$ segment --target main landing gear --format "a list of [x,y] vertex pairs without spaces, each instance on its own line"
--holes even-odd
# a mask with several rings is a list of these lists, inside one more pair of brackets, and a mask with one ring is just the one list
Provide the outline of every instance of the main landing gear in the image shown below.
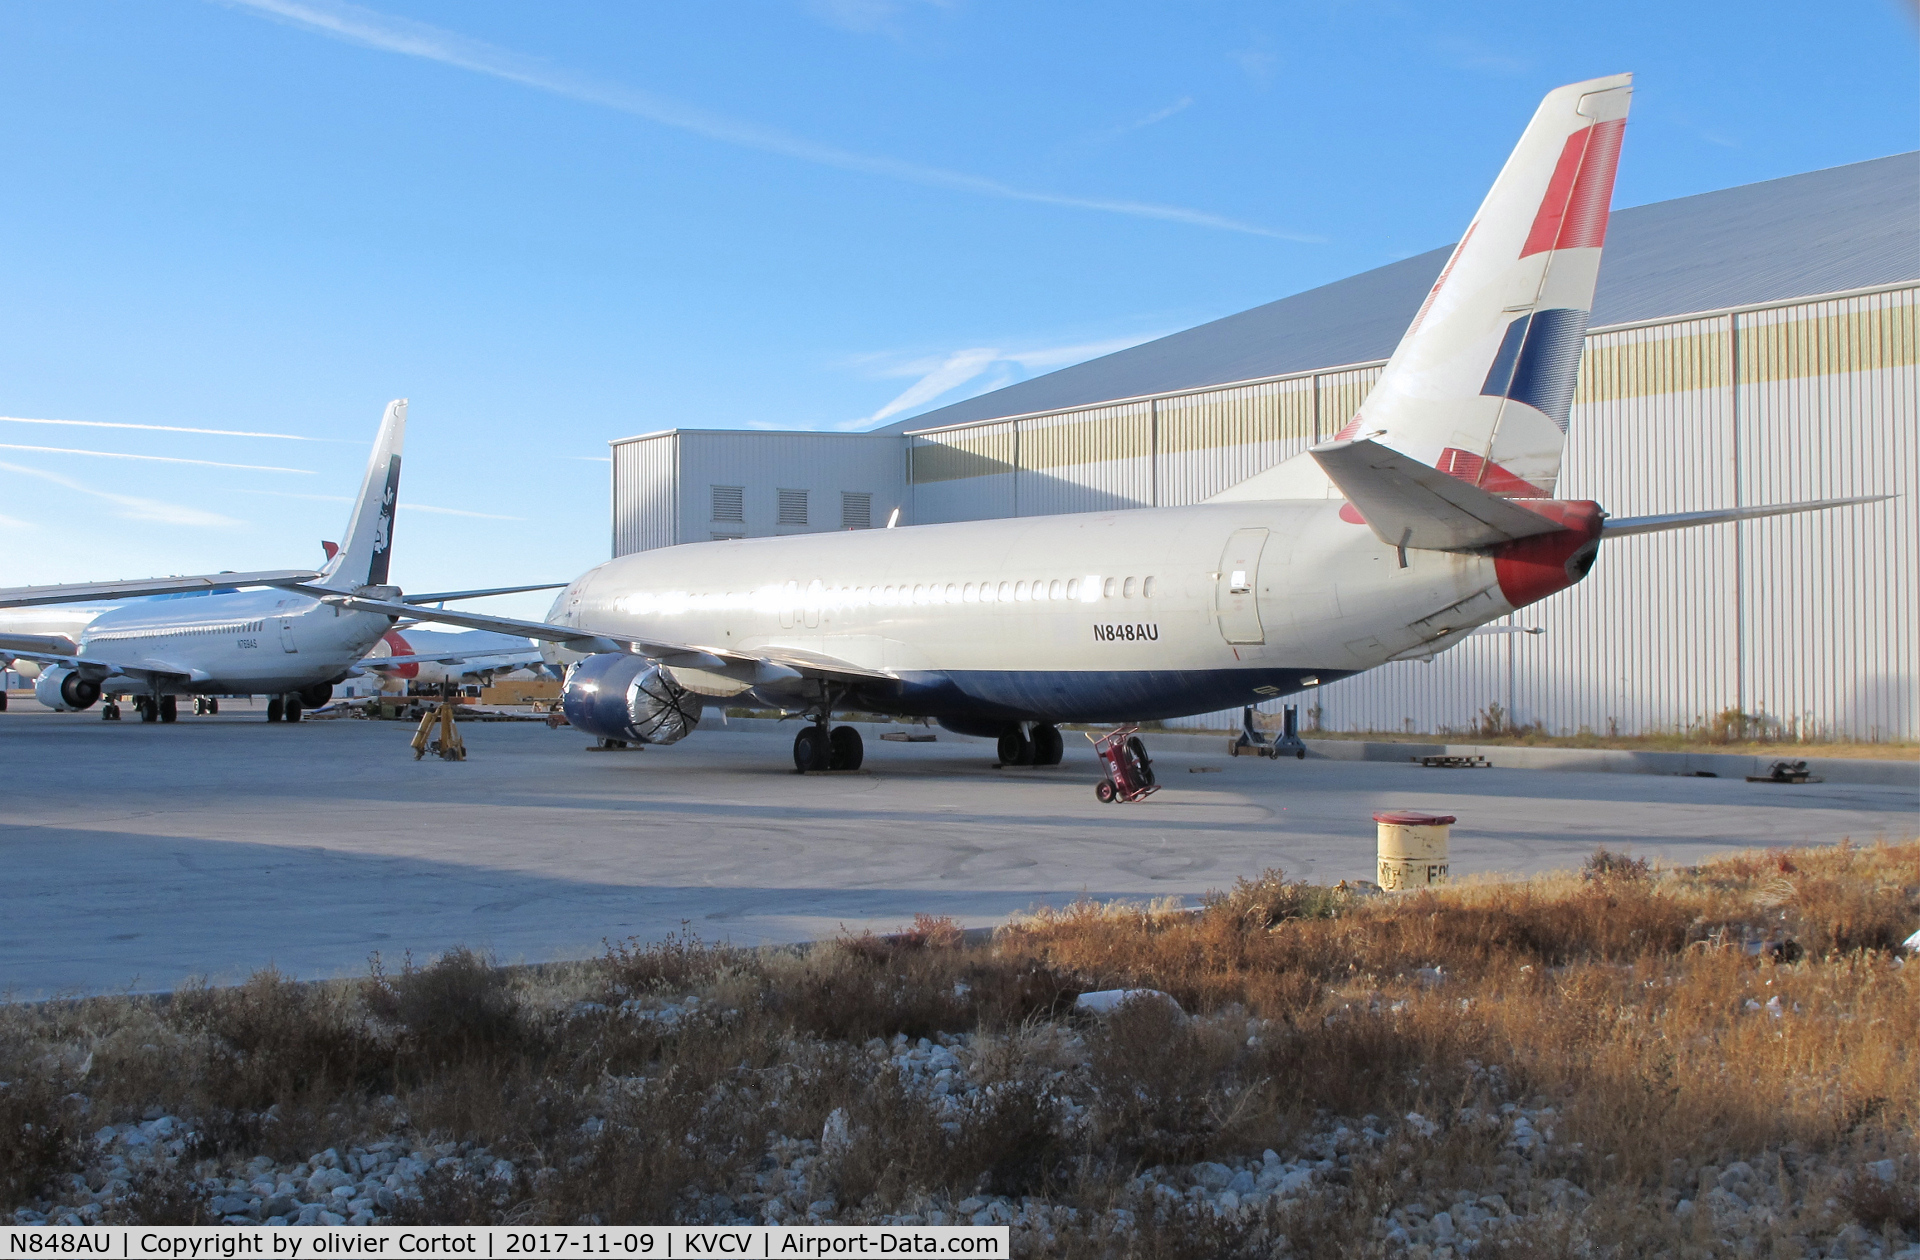
[[860,732],[850,725],[832,726],[831,712],[835,698],[831,686],[823,686],[819,708],[807,714],[808,724],[796,733],[793,748],[794,763],[798,773],[858,770],[864,762],[864,747]]
[[132,700],[141,722],[151,722],[158,721],[168,723],[175,722],[178,716],[177,697],[172,695],[155,696],[151,695],[135,695]]
[[1001,732],[997,744],[998,766],[1046,767],[1059,765],[1063,757],[1064,743],[1058,728],[1046,722],[1011,726]]
[[303,704],[299,694],[294,693],[283,696],[275,696],[269,699],[267,707],[266,720],[270,722],[300,722],[303,712]]
[[846,725],[831,728],[829,715],[819,715],[796,734],[793,749],[796,771],[802,773],[820,771],[849,771],[859,769],[863,763],[864,749],[862,736],[856,728]]

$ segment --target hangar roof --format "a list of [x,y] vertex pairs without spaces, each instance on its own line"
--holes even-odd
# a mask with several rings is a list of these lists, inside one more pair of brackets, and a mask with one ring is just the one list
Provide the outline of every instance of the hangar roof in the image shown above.
[[[1920,152],[1912,152],[1613,212],[1590,325],[1599,327],[1920,279],[1920,216],[1915,213],[1916,188],[1920,186]],[[1196,327],[890,424],[876,432],[904,432],[1388,358],[1450,253],[1449,245]]]

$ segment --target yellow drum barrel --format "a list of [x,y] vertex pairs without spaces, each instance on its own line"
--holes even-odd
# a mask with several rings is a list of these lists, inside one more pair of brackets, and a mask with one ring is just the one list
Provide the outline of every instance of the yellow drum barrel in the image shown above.
[[1423,887],[1447,881],[1449,868],[1449,828],[1457,819],[1453,816],[1403,810],[1378,812],[1373,815],[1378,827],[1378,884],[1384,890],[1400,890]]

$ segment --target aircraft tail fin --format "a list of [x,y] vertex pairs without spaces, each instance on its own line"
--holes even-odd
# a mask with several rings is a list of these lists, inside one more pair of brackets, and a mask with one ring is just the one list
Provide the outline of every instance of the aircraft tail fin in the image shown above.
[[[1608,223],[1614,176],[1631,96],[1631,76],[1622,74],[1556,88],[1543,101],[1370,393],[1336,439],[1371,438],[1496,496],[1555,498],[1568,416]],[[1323,496],[1333,490],[1312,461],[1302,455],[1216,496],[1217,500]]]
[[388,403],[342,543],[323,572],[320,584],[333,589],[347,590],[387,584],[408,400],[400,399]]

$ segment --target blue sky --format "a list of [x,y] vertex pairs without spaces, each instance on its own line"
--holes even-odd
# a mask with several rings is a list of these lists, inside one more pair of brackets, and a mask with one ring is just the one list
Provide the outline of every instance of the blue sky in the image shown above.
[[[746,4],[397,2],[359,7],[305,0],[0,3],[0,158],[10,177],[0,213],[0,405],[0,583],[4,584],[308,564],[338,533],[384,402],[412,398],[395,577],[414,590],[570,577],[607,556],[607,439],[669,427],[861,428],[1239,310],[1454,240],[1543,92],[1559,83],[1629,69],[1639,78],[1615,204],[1635,205],[1915,148],[1915,23],[1899,3],[1326,3],[1011,4],[968,0],[763,0]],[[539,596],[502,604],[537,613]]]

